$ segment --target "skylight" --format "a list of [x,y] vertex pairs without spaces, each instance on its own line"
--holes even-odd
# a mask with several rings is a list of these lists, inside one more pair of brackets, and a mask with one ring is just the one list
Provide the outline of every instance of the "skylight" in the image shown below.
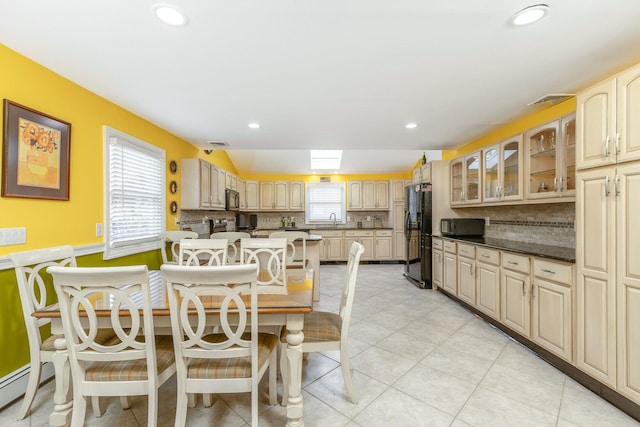
[[310,150],[310,157],[311,169],[316,170],[322,170],[329,169],[336,170],[340,168],[342,154],[342,150]]

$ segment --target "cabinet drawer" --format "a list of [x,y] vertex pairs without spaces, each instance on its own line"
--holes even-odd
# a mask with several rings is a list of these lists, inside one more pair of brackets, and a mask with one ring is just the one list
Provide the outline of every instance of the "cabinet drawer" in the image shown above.
[[456,251],[457,247],[455,242],[445,240],[444,243],[444,250],[447,252],[456,253]]
[[458,251],[457,251],[459,256],[463,256],[469,258],[475,258],[475,246],[473,245],[458,243]]
[[375,231],[371,230],[358,230],[356,231],[345,231],[345,237],[373,237]]
[[570,285],[572,282],[572,265],[562,264],[545,260],[537,259],[533,259],[533,271],[535,276]]
[[529,258],[525,256],[517,255],[510,253],[502,252],[502,267],[508,269],[525,273],[530,273],[530,265]]
[[317,230],[317,234],[318,234],[324,237],[342,237],[343,233],[343,231],[335,230],[328,231],[326,230]]
[[443,243],[442,239],[433,238],[432,241],[432,248],[438,250],[442,250],[443,248]]
[[500,252],[497,250],[489,249],[481,247],[476,247],[476,259],[479,261],[495,265],[500,265]]
[[392,237],[393,230],[376,230],[375,232],[375,236],[378,237]]

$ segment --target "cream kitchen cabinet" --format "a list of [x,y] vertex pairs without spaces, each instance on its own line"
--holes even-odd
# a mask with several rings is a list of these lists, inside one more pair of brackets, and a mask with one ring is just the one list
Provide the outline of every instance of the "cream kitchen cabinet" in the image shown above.
[[531,329],[531,319],[530,300],[529,296],[530,290],[530,261],[529,257],[506,252],[502,252],[501,285],[501,322],[516,332],[525,337],[529,337]]
[[443,240],[438,238],[432,238],[432,284],[434,288],[443,288]]
[[289,202],[289,187],[287,181],[259,181],[259,196],[260,210],[265,211],[283,211],[288,210]]
[[457,246],[455,242],[444,240],[443,244],[444,250],[443,256],[444,260],[443,265],[443,289],[451,294],[455,296],[458,294],[457,260]]
[[257,211],[259,208],[259,185],[258,181],[246,180],[245,183],[245,193],[246,201],[245,210],[250,211]]
[[458,291],[457,295],[460,300],[472,306],[475,306],[476,294],[475,296],[476,287],[475,270],[476,266],[475,257],[475,246],[468,244],[458,243],[457,246],[458,286]]
[[577,94],[577,138],[579,142],[577,149],[577,166],[579,170],[635,160],[640,159],[640,127],[637,119],[640,115],[640,65],[637,65],[611,78],[601,82]]
[[239,208],[241,209],[239,210],[246,210],[247,203],[246,194],[246,181],[238,177],[237,180],[237,190],[239,194],[240,204]]
[[629,323],[640,309],[640,301],[637,297],[640,286],[640,266],[637,261],[640,257],[640,225],[638,221],[640,214],[640,161],[582,171],[578,172],[578,190],[576,207],[577,281],[577,366],[599,380],[613,387],[617,386],[620,392],[640,403],[640,379],[632,373],[640,371],[640,354],[634,344],[640,341],[637,328]]
[[525,141],[526,161],[525,199],[571,198],[575,196],[575,128],[576,124],[575,113],[532,129],[525,133]]
[[344,232],[345,240],[345,254],[349,251],[353,242],[358,242],[364,246],[364,252],[361,257],[361,260],[374,260],[374,230],[347,230]]
[[201,159],[181,159],[181,201],[180,208],[185,210],[192,209],[202,209],[213,210],[225,208],[225,171]]
[[411,184],[411,181],[405,180],[391,180],[392,194],[392,200],[395,204],[395,202],[404,202],[405,194],[405,187]]
[[236,175],[228,171],[225,171],[225,188],[237,191],[237,179],[238,179]]
[[393,259],[393,230],[375,230],[374,235],[374,260],[389,260]]
[[314,232],[322,236],[322,240],[320,248],[320,261],[341,261],[345,259],[343,231],[341,230],[318,230]]
[[482,247],[476,247],[476,308],[481,311],[497,320],[500,320],[500,251]]
[[389,188],[389,181],[349,181],[348,184],[349,197],[348,210],[364,210],[368,211],[383,210],[389,210],[390,197]]
[[288,181],[289,195],[289,201],[288,210],[295,211],[305,211],[305,185],[303,181]]
[[573,305],[572,301],[573,265],[533,258],[533,276],[531,296],[532,323],[531,334],[532,340],[543,347],[568,361],[573,362]]
[[450,167],[451,196],[450,200],[452,206],[457,205],[476,204],[481,202],[481,163],[480,152],[474,152],[458,159],[452,160]]
[[483,176],[483,194],[482,198],[484,203],[510,201],[522,200],[524,194],[522,180],[523,182],[523,168],[524,166],[522,150],[523,142],[522,134],[519,134],[482,150]]

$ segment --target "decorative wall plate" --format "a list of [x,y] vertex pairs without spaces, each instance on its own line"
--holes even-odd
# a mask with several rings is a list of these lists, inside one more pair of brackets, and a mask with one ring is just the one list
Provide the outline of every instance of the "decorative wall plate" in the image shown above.
[[171,194],[175,194],[177,191],[177,185],[176,181],[171,181],[170,186],[170,192]]
[[173,214],[177,214],[178,210],[178,205],[176,201],[172,201],[170,207],[171,213]]
[[177,162],[175,160],[171,160],[173,161],[170,161],[169,165],[171,173],[174,174],[177,172]]

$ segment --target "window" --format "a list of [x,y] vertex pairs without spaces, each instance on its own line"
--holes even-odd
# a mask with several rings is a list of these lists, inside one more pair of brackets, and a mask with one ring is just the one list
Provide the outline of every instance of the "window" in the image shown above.
[[308,183],[306,186],[306,199],[305,222],[310,224],[313,223],[332,223],[333,221],[331,214],[335,213],[337,223],[346,223],[346,208],[345,183]]
[[105,155],[105,245],[104,259],[110,259],[151,250],[158,249],[160,242],[157,236],[164,230],[165,218],[165,195],[164,191],[165,173],[165,153],[162,149],[106,126],[104,135]]

